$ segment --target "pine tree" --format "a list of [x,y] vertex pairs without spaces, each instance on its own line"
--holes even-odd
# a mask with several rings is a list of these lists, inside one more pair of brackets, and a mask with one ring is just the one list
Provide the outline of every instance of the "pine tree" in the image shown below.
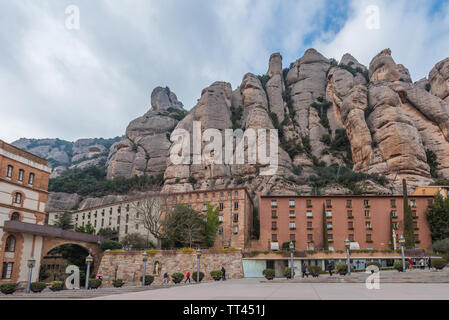
[[73,230],[74,226],[72,216],[70,213],[66,212],[63,212],[65,213],[59,215],[57,221],[55,222],[55,226],[64,230]]
[[404,209],[404,229],[405,247],[408,249],[413,249],[415,246],[414,233],[413,222],[413,218],[411,213],[411,209],[408,203],[407,185],[405,179],[403,179],[403,199],[404,205],[403,203]]
[[323,231],[323,250],[328,250],[328,234],[327,223],[326,216],[325,205],[323,202]]

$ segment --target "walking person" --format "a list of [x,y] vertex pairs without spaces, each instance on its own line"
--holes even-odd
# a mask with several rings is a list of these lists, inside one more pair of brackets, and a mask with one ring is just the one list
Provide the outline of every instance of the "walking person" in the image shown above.
[[225,281],[226,279],[226,271],[224,267],[221,268],[222,274],[222,280]]
[[334,275],[333,274],[332,272],[333,270],[333,262],[330,262],[328,265],[328,271],[330,276]]
[[413,267],[413,262],[412,258],[409,259],[410,269],[414,268]]
[[424,270],[425,268],[425,266],[424,259],[420,259],[419,263],[420,265],[421,270]]
[[305,275],[306,276],[308,277],[307,272],[307,267],[305,263],[302,263],[302,270],[301,268],[302,273],[302,277],[303,279]]
[[185,284],[188,280],[190,284],[191,282],[190,278],[190,274],[189,270],[186,274],[186,277]]
[[164,280],[163,279],[163,284],[168,284],[168,274],[166,271],[163,276]]
[[431,258],[429,255],[428,262],[428,269],[431,270]]

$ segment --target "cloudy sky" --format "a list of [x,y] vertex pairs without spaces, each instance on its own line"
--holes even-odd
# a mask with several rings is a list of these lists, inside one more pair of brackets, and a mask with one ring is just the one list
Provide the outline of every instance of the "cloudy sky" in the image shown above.
[[[414,81],[426,76],[435,63],[449,56],[449,1],[395,0],[363,1],[235,0],[53,0],[0,0],[0,139],[10,142],[22,137],[35,138],[59,138],[72,141],[79,138],[96,137],[111,137],[122,135],[129,121],[149,110],[151,90],[157,86],[169,86],[189,110],[194,106],[203,88],[218,80],[231,82],[233,88],[239,85],[244,74],[248,72],[262,74],[266,72],[269,55],[274,52],[281,52],[285,67],[302,56],[307,48],[314,47],[327,57],[339,60],[344,53],[349,52],[365,65],[382,49],[391,48],[395,61],[408,67]],[[70,5],[75,5],[79,12],[79,30],[76,26],[77,16]]]

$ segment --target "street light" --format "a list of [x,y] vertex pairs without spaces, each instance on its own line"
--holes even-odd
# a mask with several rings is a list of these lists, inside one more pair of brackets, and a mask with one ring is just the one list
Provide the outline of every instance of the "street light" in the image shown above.
[[200,264],[201,250],[199,247],[196,251],[197,259],[197,283],[201,282],[200,281]]
[[293,241],[291,241],[289,245],[290,252],[291,266],[291,279],[295,278],[294,277],[294,255],[295,247]]
[[402,269],[404,273],[406,269],[405,266],[405,262],[404,251],[405,243],[405,239],[402,234],[399,240],[399,241],[401,247],[402,263]]
[[26,289],[26,293],[30,293],[30,290],[32,278],[32,269],[34,268],[36,261],[32,256],[27,262],[28,262],[29,273],[28,274],[28,280]]
[[89,287],[88,288],[90,272],[91,263],[93,262],[93,258],[89,252],[89,254],[85,259],[87,266],[86,276],[85,283],[85,289],[87,290]]
[[347,239],[344,241],[347,255],[347,270],[348,274],[351,274],[350,259],[350,241],[351,240]]
[[148,254],[145,250],[142,255],[143,265],[142,283],[142,286],[145,286],[146,268],[146,264],[148,259]]

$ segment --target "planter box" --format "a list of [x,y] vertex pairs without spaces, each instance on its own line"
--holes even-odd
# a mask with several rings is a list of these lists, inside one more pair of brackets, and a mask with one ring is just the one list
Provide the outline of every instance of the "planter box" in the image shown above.
[[214,278],[215,281],[219,281],[223,278],[221,277],[214,277]]
[[63,286],[59,286],[61,287],[49,287],[50,290],[56,292],[56,291],[60,291],[63,290]]
[[124,284],[124,282],[120,283],[114,283],[113,286],[117,288],[119,288],[123,286]]

